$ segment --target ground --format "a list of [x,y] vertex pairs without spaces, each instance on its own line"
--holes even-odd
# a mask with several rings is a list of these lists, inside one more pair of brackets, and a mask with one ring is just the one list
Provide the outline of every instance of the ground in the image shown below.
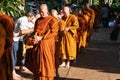
[[[100,27],[99,32],[93,32],[92,35],[91,41],[88,43],[87,48],[87,53],[85,54],[78,54],[76,62],[72,63],[71,67],[69,68],[59,67],[58,72],[59,78],[57,77],[56,76],[55,80],[120,80],[120,64],[118,60],[119,60],[119,50],[118,46],[120,45],[120,35],[119,38],[117,41],[112,41],[109,39],[110,35],[111,32],[113,28],[101,28]],[[32,78],[33,74],[28,70],[21,72],[18,71],[16,72],[22,76],[22,79],[20,80],[32,80]],[[16,68],[17,69],[18,69],[17,65]]]

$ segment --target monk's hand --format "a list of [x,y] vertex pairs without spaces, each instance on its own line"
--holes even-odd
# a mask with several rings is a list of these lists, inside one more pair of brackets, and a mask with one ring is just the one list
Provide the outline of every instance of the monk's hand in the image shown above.
[[67,26],[66,31],[69,31],[69,28]]
[[42,41],[43,36],[36,36],[36,38],[35,36],[33,40],[34,44],[35,44],[39,42],[41,39]]

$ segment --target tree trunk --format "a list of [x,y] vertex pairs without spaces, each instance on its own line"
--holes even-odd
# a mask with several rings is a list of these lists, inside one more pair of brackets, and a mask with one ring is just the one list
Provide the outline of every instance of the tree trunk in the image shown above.
[[113,2],[113,0],[109,0],[109,6],[111,6]]

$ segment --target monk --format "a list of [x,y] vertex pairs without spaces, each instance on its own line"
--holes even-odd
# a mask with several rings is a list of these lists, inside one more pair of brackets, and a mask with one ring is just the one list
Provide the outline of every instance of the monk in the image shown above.
[[35,34],[34,39],[33,41],[35,45],[34,46],[32,51],[33,55],[33,61],[34,59],[33,63],[32,68],[33,66],[33,71],[32,71],[34,74],[34,80],[54,80],[55,70],[55,61],[54,57],[55,53],[55,36],[57,35],[58,31],[58,20],[55,18],[49,15],[48,8],[46,4],[41,4],[40,8],[39,8],[40,10],[40,14],[42,16],[38,19],[37,20],[35,24],[34,32]]
[[88,35],[89,25],[90,18],[90,14],[86,9],[82,9],[82,15],[80,12],[78,16],[79,26],[81,26],[82,27],[80,31],[81,32],[80,35],[80,41],[79,45],[80,53],[85,54],[86,52],[87,39]]
[[0,60],[4,52],[5,42],[6,37],[6,33],[3,26],[2,25],[1,23],[0,26],[0,51],[1,49],[0,54]]
[[0,13],[0,79],[3,80],[13,80],[12,73],[12,52],[11,54],[12,50],[13,36],[14,25],[14,21],[13,20],[10,16],[3,14]]
[[[55,17],[56,19],[57,17],[58,22],[58,26],[59,30],[58,31],[58,35],[56,37],[56,46],[55,55],[56,69],[56,75],[57,73],[60,62],[60,60],[59,60],[63,47],[64,49],[64,44],[66,29],[65,31],[66,25],[65,21],[58,17],[58,13],[57,10],[53,9],[51,11],[51,15]],[[60,12],[60,16],[62,17],[62,12]]]
[[[67,6],[66,5],[63,9],[64,16],[62,18],[66,23],[66,32],[65,37],[64,50],[62,50],[62,64],[59,66],[64,66],[68,68],[70,67],[70,62],[71,60],[75,60],[76,58],[76,51],[77,53],[76,49],[77,47],[76,46],[76,42],[77,28],[79,27],[78,20],[76,16],[72,14],[70,14],[70,8]],[[67,59],[67,63],[66,61]]]
[[94,22],[95,16],[95,11],[90,7],[89,3],[86,3],[86,9],[90,14],[90,16],[89,27],[88,32],[87,41],[89,42],[91,38],[92,31]]
[[84,53],[82,54],[86,53],[85,49],[86,47],[86,45],[87,41],[86,43],[87,35],[87,27],[88,29],[87,25],[87,21],[82,11],[82,9],[80,9],[78,13],[78,15],[79,27],[77,31],[78,35],[78,52],[80,53]]

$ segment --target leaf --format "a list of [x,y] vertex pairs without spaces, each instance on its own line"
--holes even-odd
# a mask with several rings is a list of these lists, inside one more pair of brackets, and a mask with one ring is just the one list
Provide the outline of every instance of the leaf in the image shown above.
[[17,7],[20,5],[21,5],[21,0],[1,0],[0,3],[0,11],[1,13],[5,13],[6,14],[14,17],[17,18],[23,15],[20,14],[24,13]]

